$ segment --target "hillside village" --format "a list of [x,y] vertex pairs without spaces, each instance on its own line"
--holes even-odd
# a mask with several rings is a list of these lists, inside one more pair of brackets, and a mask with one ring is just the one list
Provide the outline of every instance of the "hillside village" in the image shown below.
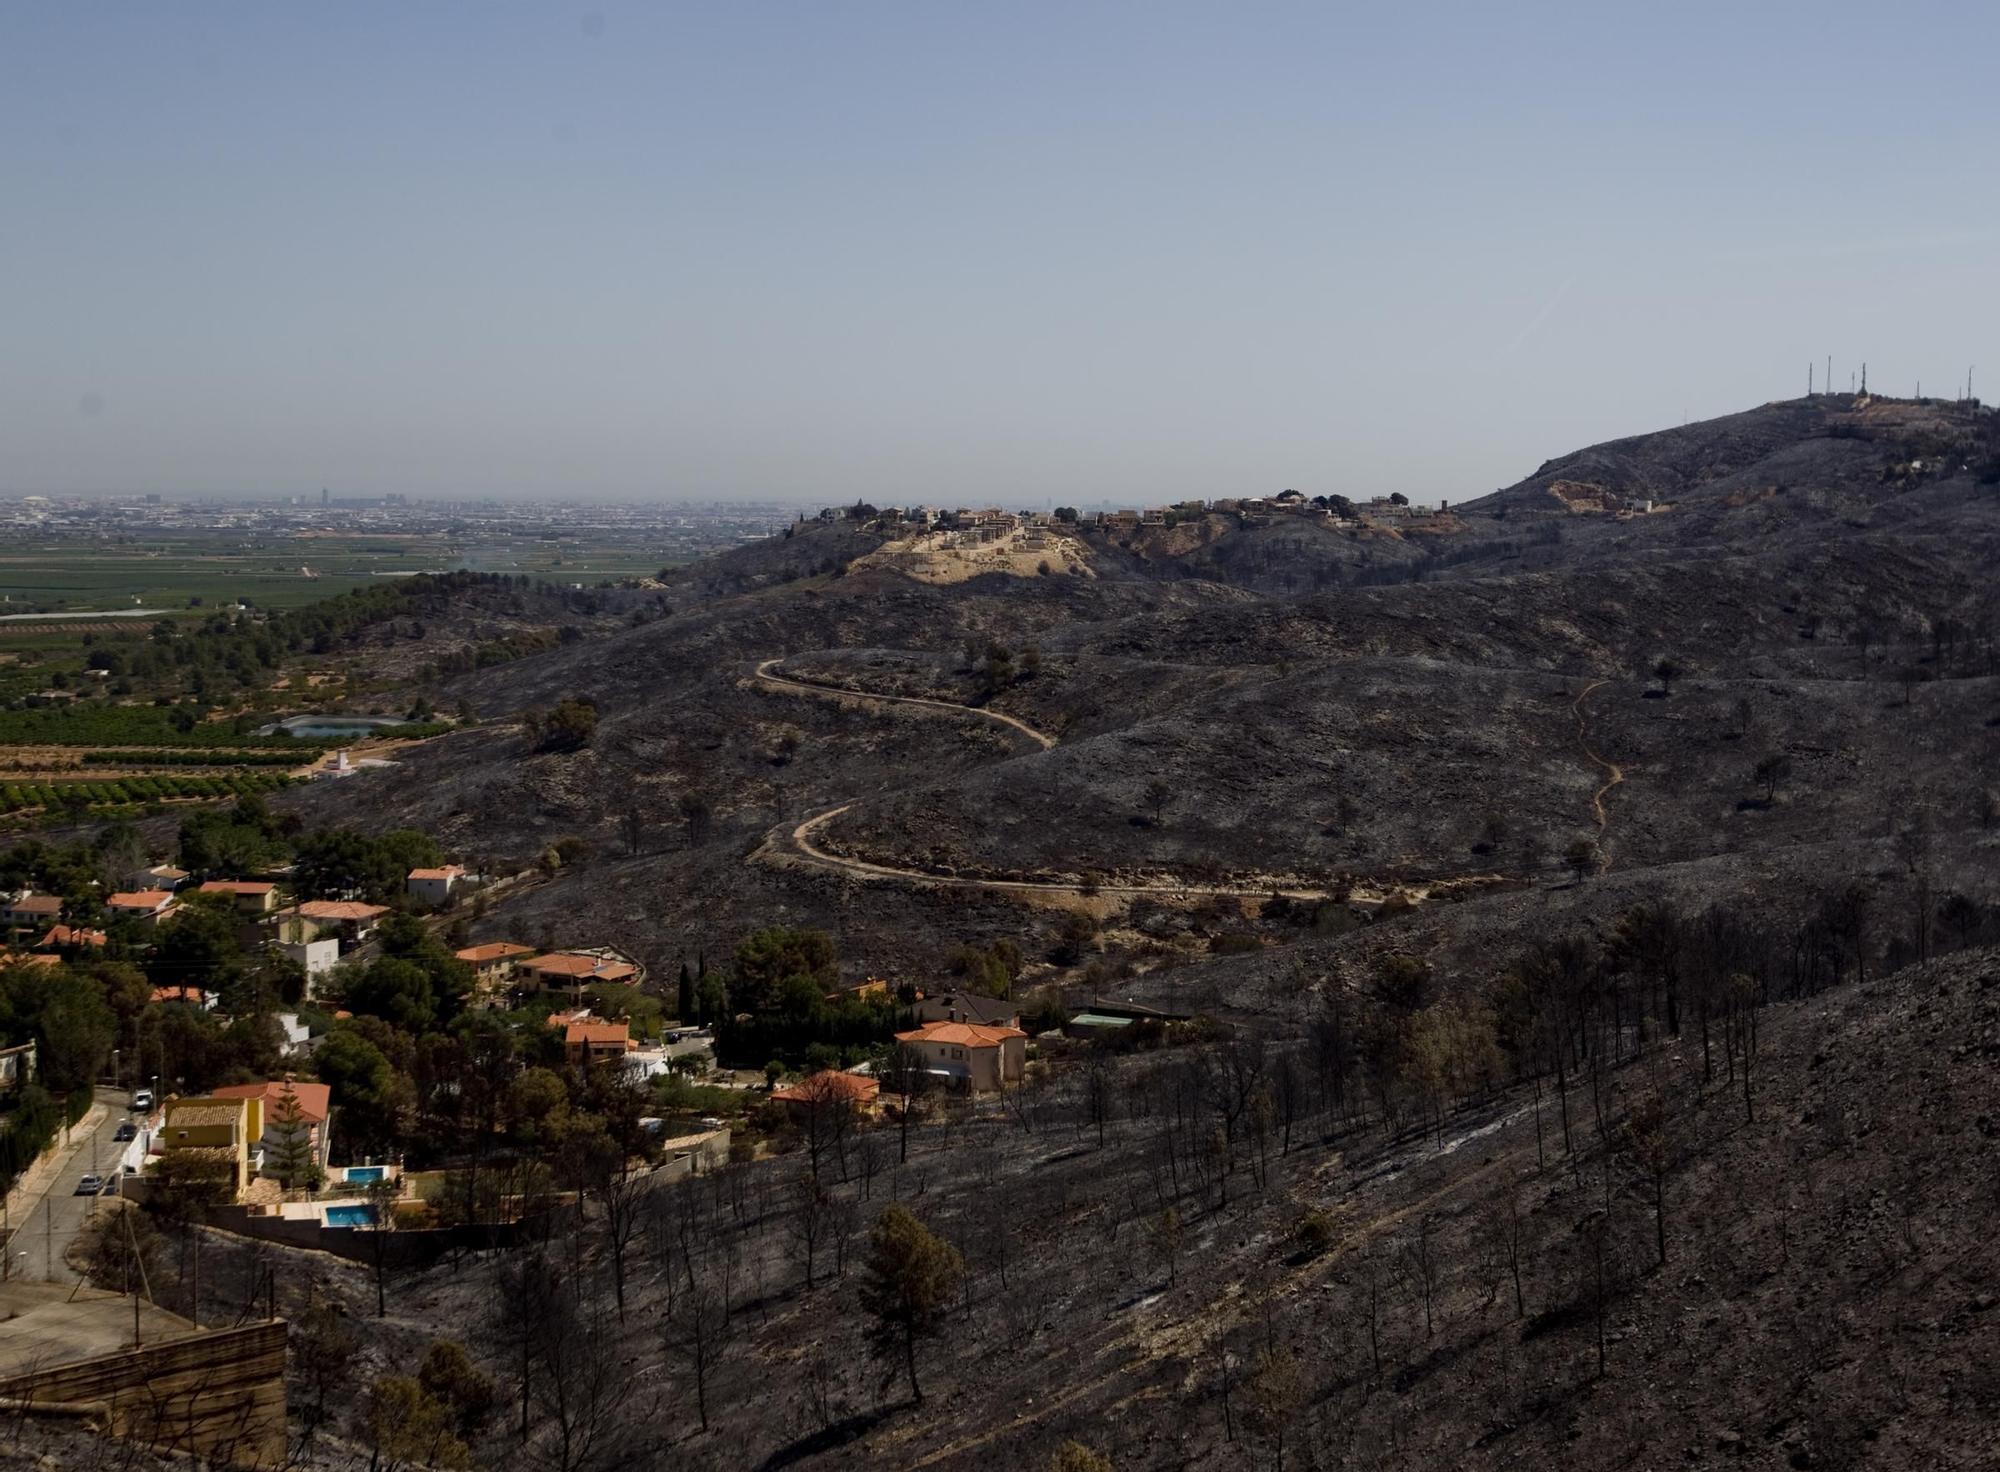
[[[383,1096],[381,1070],[411,1044],[412,1008],[426,1006],[461,1030],[506,1040],[520,1067],[538,1067],[546,1088],[582,1101],[610,1089],[629,1116],[620,1171],[694,1170],[792,1148],[796,1109],[828,1097],[852,1102],[862,1121],[882,1115],[881,1080],[897,1084],[896,1118],[932,1093],[969,1101],[1024,1083],[1030,1038],[1018,1003],[960,986],[870,980],[828,990],[774,1028],[772,984],[835,981],[825,937],[770,931],[745,941],[746,955],[776,950],[778,975],[760,975],[763,1006],[730,1013],[722,980],[685,968],[670,992],[616,944],[546,947],[505,939],[468,941],[470,922],[527,875],[491,880],[457,863],[410,867],[399,888],[282,865],[257,878],[212,877],[171,862],[141,864],[111,893],[63,868],[69,857],[31,848],[8,854],[9,868],[69,884],[61,892],[22,887],[0,904],[0,976],[107,990],[102,1077],[132,1101],[118,1159],[101,1173],[103,1194],[144,1204],[162,1190],[197,1197],[214,1218],[247,1235],[344,1252],[392,1211],[405,1244],[443,1226],[464,1146],[419,1146],[443,1168],[416,1170],[401,1101]],[[1067,1016],[1042,1004],[1034,1022],[1043,1045],[1188,1019],[1099,999]],[[42,1076],[32,1039],[20,1044],[7,1080],[12,1093],[75,1079]],[[226,1042],[253,1035],[273,1074],[232,1083],[247,1063]],[[261,809],[220,818],[233,827],[269,822]],[[739,1031],[771,1044],[773,1057],[747,1051]],[[387,847],[422,851],[421,835],[400,834]],[[517,1199],[497,1219],[514,1220],[527,1206]],[[350,835],[330,848],[367,849]]]

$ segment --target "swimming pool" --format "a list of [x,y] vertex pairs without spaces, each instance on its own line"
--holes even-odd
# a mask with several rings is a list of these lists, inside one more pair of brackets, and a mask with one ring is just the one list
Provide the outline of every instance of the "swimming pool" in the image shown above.
[[327,1206],[325,1213],[327,1225],[337,1227],[365,1227],[374,1225],[374,1207],[366,1205]]
[[385,1177],[385,1166],[370,1166],[366,1167],[344,1167],[344,1180],[351,1184],[367,1184],[381,1182]]
[[302,739],[317,740],[357,739],[383,728],[404,723],[401,717],[381,716],[299,715],[258,728],[255,734],[262,736],[285,734]]

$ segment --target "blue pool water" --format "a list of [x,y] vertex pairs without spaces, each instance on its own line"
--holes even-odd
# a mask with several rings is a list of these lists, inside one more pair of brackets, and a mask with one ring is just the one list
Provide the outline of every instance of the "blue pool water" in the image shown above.
[[325,1211],[326,1221],[329,1226],[342,1227],[362,1227],[374,1225],[374,1208],[366,1205],[346,1206],[328,1206]]
[[349,1183],[376,1183],[384,1179],[385,1167],[371,1166],[369,1167],[346,1167],[343,1178]]

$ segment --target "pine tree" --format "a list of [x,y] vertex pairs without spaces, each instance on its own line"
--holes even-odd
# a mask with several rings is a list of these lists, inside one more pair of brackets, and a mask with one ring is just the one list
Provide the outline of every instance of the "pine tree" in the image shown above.
[[897,1204],[884,1210],[873,1229],[861,1302],[872,1318],[866,1333],[875,1356],[892,1362],[900,1358],[915,1402],[923,1403],[917,1372],[917,1342],[940,1331],[965,1269],[960,1255],[950,1244],[932,1233],[907,1209]]
[[679,1021],[685,1025],[694,1021],[696,998],[694,979],[684,959],[679,968],[677,1002],[677,1016]]
[[317,1170],[309,1123],[305,1118],[301,1104],[288,1079],[273,1112],[270,1133],[273,1138],[272,1169],[287,1190],[313,1185]]

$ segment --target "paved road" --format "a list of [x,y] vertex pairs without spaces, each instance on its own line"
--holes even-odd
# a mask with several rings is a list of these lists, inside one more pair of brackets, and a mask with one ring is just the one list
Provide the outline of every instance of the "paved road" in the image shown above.
[[61,1146],[37,1169],[25,1190],[9,1203],[10,1224],[13,1228],[11,1271],[32,1280],[74,1283],[79,1277],[64,1264],[65,1253],[98,1201],[73,1194],[81,1174],[93,1171],[107,1176],[113,1173],[126,1146],[112,1138],[118,1125],[128,1119],[129,1094],[121,1090],[97,1089],[95,1124],[89,1114],[72,1130],[69,1145]]

